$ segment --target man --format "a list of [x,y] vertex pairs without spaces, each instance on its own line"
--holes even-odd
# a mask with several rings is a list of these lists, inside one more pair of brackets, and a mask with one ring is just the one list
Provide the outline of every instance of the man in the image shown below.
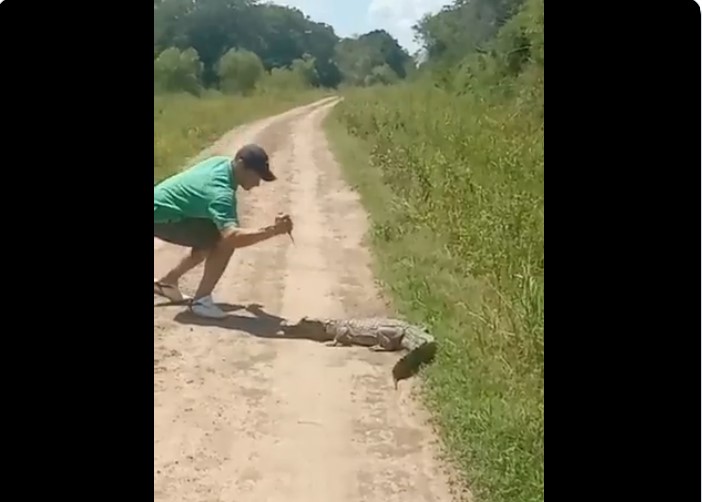
[[221,277],[235,249],[252,245],[279,235],[291,232],[293,227],[291,219],[286,215],[278,215],[273,225],[257,229],[240,229],[237,215],[236,190],[239,186],[247,191],[259,185],[261,180],[269,182],[277,179],[269,169],[268,156],[264,149],[252,143],[241,148],[234,157],[216,156],[207,159],[188,169],[165,180],[154,187],[154,236],[169,243],[191,248],[191,252],[175,268],[159,279],[154,279],[154,293],[176,302],[186,300],[178,288],[179,278],[205,260],[204,273],[194,297],[189,299],[189,307],[194,314],[209,318],[223,318],[227,315],[214,304],[211,295],[214,288]]

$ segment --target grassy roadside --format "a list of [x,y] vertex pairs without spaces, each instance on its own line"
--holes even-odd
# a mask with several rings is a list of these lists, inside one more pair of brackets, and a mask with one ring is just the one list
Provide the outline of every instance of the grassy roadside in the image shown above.
[[154,184],[172,174],[183,167],[183,163],[217,140],[222,134],[235,127],[247,122],[283,112],[291,108],[321,99],[331,94],[321,90],[310,90],[301,92],[259,94],[247,97],[229,96],[216,93],[208,93],[201,98],[186,94],[162,95],[154,96]]
[[495,502],[543,502],[543,128],[517,101],[500,107],[444,95],[437,90],[408,86],[394,86],[389,89],[350,91],[324,123],[330,144],[351,185],[358,189],[372,222],[371,239],[377,275],[393,299],[396,310],[407,319],[428,324],[441,344],[436,362],[425,371],[424,399],[436,418],[449,455],[455,460],[477,500]]

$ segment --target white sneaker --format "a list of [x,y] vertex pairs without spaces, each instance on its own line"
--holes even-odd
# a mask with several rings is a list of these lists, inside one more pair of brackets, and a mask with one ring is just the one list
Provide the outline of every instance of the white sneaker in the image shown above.
[[194,301],[190,304],[190,310],[196,315],[207,318],[218,319],[222,319],[227,317],[227,314],[214,303],[211,296],[206,296]]

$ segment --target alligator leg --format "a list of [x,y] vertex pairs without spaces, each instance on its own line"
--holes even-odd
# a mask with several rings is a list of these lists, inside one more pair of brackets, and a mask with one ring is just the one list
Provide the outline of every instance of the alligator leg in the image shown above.
[[325,344],[332,347],[341,346],[346,346],[350,344],[347,342],[348,330],[347,328],[343,328],[337,333],[332,341]]
[[401,343],[405,333],[398,333],[395,329],[389,328],[380,328],[378,334],[378,341],[375,347],[381,347],[373,350],[393,352],[401,349]]

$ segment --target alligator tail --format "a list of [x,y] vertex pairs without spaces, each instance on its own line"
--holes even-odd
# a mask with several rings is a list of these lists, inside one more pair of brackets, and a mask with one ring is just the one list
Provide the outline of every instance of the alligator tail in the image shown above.
[[434,360],[437,350],[437,346],[436,341],[432,340],[425,343],[417,347],[410,351],[397,361],[392,370],[392,374],[396,389],[399,381],[415,376],[424,365],[430,364]]

